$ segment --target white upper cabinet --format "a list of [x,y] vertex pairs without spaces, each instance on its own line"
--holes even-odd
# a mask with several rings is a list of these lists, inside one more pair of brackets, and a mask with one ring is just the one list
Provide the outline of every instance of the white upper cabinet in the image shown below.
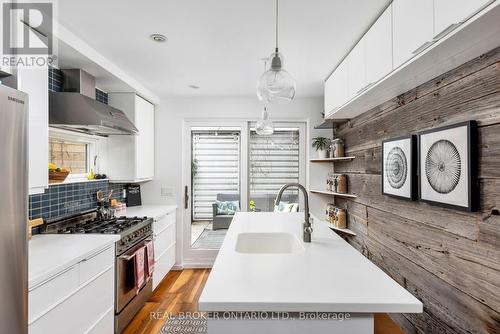
[[140,116],[136,118],[136,126],[139,130],[139,134],[136,138],[136,163],[137,179],[146,179],[154,177],[154,105],[150,103],[141,97],[137,97],[135,102],[136,104],[136,110]]
[[29,117],[29,149],[29,194],[43,193],[48,186],[48,166],[48,112],[49,108],[48,101],[48,68],[24,68],[20,67],[17,71],[18,81],[18,89],[29,95],[28,109]]
[[500,42],[500,26],[498,22],[500,11],[500,0],[393,0],[386,10],[381,14],[356,45],[345,57],[325,83],[325,117],[331,119],[350,119],[435,77],[485,53],[498,46]]
[[392,29],[392,6],[389,6],[374,24],[366,34],[364,38],[366,58],[366,77],[367,87],[372,85],[392,71],[393,67],[392,42],[393,44]]
[[493,1],[494,0],[434,0],[434,35],[438,38],[444,37],[447,33],[451,31],[459,24]]
[[361,39],[349,54],[346,59],[347,64],[348,80],[348,99],[350,99],[358,94],[366,85],[366,55],[364,39]]
[[107,174],[111,181],[130,182],[139,182],[151,180],[154,176],[154,114],[155,106],[149,102],[133,93],[109,93],[108,100],[110,105],[125,112],[130,121],[134,123],[139,132],[137,135],[123,136],[110,136],[108,139],[108,167]]
[[398,67],[431,44],[434,35],[433,22],[433,0],[394,0],[392,4],[393,12],[393,50],[394,68]]
[[336,69],[328,79],[325,83],[325,116],[333,114],[337,108],[338,108],[348,100],[349,91],[348,90],[348,72],[347,65],[344,60]]

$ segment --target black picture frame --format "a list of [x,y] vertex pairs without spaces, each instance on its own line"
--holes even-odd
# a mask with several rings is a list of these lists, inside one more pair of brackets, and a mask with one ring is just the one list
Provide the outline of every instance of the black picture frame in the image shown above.
[[[479,195],[478,172],[478,142],[477,123],[472,120],[471,121],[467,121],[424,131],[418,133],[418,197],[419,201],[446,208],[470,212],[477,211],[479,206]],[[466,141],[467,152],[466,161],[468,172],[466,176],[468,190],[466,207],[422,198],[422,186],[423,172],[421,169],[422,154],[421,137],[425,135],[439,132],[460,127],[466,127],[467,138]]]
[[[407,135],[388,139],[382,141],[382,148],[381,165],[382,177],[381,188],[382,194],[395,198],[401,199],[409,201],[413,201],[417,200],[418,196],[417,185],[418,180],[417,175],[417,135]],[[384,181],[386,176],[385,165],[384,156],[385,158],[384,150],[385,144],[403,140],[410,140],[410,150],[408,158],[409,162],[408,167],[409,165],[408,177],[410,185],[410,196],[408,197],[385,192],[384,185]]]

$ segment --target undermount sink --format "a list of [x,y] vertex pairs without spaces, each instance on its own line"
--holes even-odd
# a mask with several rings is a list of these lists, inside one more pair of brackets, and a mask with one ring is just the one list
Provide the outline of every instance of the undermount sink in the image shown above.
[[235,250],[240,253],[267,254],[287,254],[302,252],[304,248],[300,240],[295,235],[288,233],[240,233],[237,238]]

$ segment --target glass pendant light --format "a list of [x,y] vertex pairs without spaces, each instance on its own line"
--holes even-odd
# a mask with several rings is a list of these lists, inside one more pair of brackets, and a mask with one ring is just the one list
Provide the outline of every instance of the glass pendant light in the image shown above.
[[256,133],[259,135],[272,135],[274,132],[274,126],[273,122],[269,119],[269,115],[265,106],[262,113],[262,119],[256,122]]
[[257,85],[257,95],[260,100],[266,103],[287,102],[293,100],[295,93],[295,82],[291,75],[285,70],[283,68],[284,59],[278,48],[279,32],[279,0],[276,0],[276,40],[275,51],[270,56],[271,64],[270,69],[265,72],[260,78]]

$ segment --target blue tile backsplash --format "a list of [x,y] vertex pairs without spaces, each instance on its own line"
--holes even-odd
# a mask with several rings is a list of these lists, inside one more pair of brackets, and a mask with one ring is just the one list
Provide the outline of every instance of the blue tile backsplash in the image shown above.
[[60,92],[64,91],[63,90],[63,78],[62,73],[59,69],[52,67],[49,66],[48,72],[49,76],[48,87],[49,85],[49,91]]
[[96,88],[96,100],[102,103],[107,104],[108,104],[108,95],[107,93]]
[[105,195],[109,193],[113,189],[113,198],[123,202],[123,194],[124,184],[109,183],[106,179],[102,181],[87,182],[68,184],[52,185],[45,190],[45,194],[29,195],[29,219],[43,218],[46,221],[74,214],[96,208],[97,206],[96,192],[101,189]]
[[[63,90],[63,75],[61,71],[59,69],[52,67],[49,66],[49,72],[48,70],[49,76],[49,90],[51,91],[58,92],[62,92]],[[95,90],[96,96],[96,100],[102,103],[107,104],[108,104],[108,94],[105,92],[101,90],[96,88]]]

